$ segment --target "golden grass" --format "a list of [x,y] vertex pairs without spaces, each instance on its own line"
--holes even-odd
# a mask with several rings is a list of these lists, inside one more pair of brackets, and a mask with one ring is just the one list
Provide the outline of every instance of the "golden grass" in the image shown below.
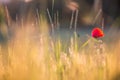
[[[119,59],[120,53],[119,49],[120,47],[120,42],[119,40],[113,44],[110,45],[105,43],[103,47],[106,50],[101,54],[97,54],[96,50],[98,49],[94,48],[94,43],[96,43],[97,42],[92,39],[91,39],[86,43],[82,44],[84,45],[79,45],[79,41],[76,34],[72,37],[70,41],[69,46],[66,46],[67,43],[62,43],[62,41],[59,37],[55,40],[50,37],[49,34],[47,22],[43,16],[40,16],[40,25],[39,31],[40,31],[37,37],[31,36],[32,35],[36,32],[36,28],[32,27],[28,25],[30,27],[23,27],[17,30],[14,39],[8,41],[7,46],[3,47],[2,43],[1,45],[0,52],[0,80],[119,80],[120,78],[119,73],[120,75],[120,61],[119,63],[120,57]],[[115,76],[118,75],[117,77]]]

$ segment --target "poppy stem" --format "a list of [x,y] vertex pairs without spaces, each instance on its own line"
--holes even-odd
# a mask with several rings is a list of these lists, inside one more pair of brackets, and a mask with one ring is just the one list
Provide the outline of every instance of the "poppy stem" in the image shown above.
[[102,54],[103,52],[103,41],[102,40],[98,40],[97,44],[96,45],[96,50],[97,54]]
[[[102,77],[103,79],[106,80],[107,76],[106,78],[107,70],[106,71],[107,66],[107,59],[106,55],[104,51],[104,45],[102,40],[98,40],[98,42],[96,48],[96,53],[98,53],[94,55],[96,55],[96,62],[99,70],[102,70],[102,74],[103,72]],[[99,73],[99,75],[100,75],[100,74]]]

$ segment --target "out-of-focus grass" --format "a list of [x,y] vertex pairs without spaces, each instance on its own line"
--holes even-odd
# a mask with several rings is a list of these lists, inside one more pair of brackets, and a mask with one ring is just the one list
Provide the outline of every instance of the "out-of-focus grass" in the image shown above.
[[[36,40],[28,34],[28,32],[31,33],[30,26],[28,30],[28,27],[26,30],[26,28],[18,30],[16,34],[16,38],[9,41],[8,42],[8,57],[9,61],[6,66],[5,64],[4,66],[2,57],[7,53],[2,53],[2,49],[0,52],[0,80],[119,80],[120,78],[118,79],[114,77],[117,75],[119,75],[116,77],[119,77],[120,71],[119,54],[120,56],[119,49],[120,45],[120,41],[117,42],[110,46],[113,46],[111,47],[110,48],[109,44],[105,44],[105,50],[104,54],[102,54],[105,58],[100,59],[101,55],[96,54],[95,51],[96,51],[92,43],[94,43],[94,41],[90,40],[88,45],[87,45],[84,47],[80,48],[77,40],[76,35],[71,38],[71,41],[67,47],[65,48],[63,47],[67,44],[61,42],[61,39],[54,40],[48,35],[43,35],[39,34],[39,36],[38,40]],[[100,62],[104,62],[105,60],[105,64],[104,65]]]
[[119,49],[120,47],[120,42],[119,40],[117,41],[113,44],[106,44],[105,42],[103,47],[105,51],[101,54],[97,54],[97,50],[95,47],[96,41],[92,39],[91,39],[86,43],[84,43],[81,45],[76,33],[74,33],[74,35],[71,39],[69,43],[62,43],[62,41],[59,37],[59,35],[57,39],[51,39],[53,38],[49,35],[49,31],[47,22],[45,17],[43,14],[39,16],[39,21],[37,27],[34,25],[30,23],[22,27],[20,25],[16,30],[15,37],[12,39],[7,41],[7,43],[5,47],[1,44],[0,49],[0,80],[119,80],[120,78],[119,73],[120,75],[120,61],[119,63],[120,57],[119,59],[120,53]]

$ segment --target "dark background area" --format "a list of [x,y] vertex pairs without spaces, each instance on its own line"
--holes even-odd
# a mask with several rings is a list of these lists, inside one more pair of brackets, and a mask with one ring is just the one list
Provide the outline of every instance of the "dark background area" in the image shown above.
[[[66,5],[65,0],[54,0],[54,6],[52,9],[53,4],[52,3],[53,0],[33,0],[29,2],[27,2],[20,0],[14,0],[8,3],[2,3],[1,1],[1,4],[7,6],[8,10],[10,14],[11,19],[14,21],[16,21],[16,16],[17,16],[19,20],[23,15],[26,16],[29,14],[29,11],[35,12],[34,13],[36,16],[36,10],[38,10],[41,14],[41,12],[45,12],[47,16],[46,9],[48,8],[50,12],[51,17],[52,15],[53,22],[54,20],[54,13],[59,13],[59,22],[63,24],[65,24],[69,23],[71,18],[72,12],[73,11],[66,7]],[[102,7],[102,17],[104,17],[105,26],[106,25],[111,25],[116,19],[120,17],[120,0],[99,0],[103,2],[100,4]],[[79,9],[78,20],[78,26],[85,25],[92,25],[90,24],[86,24],[82,19],[85,15],[89,15],[89,14],[93,8],[95,1],[96,0],[69,0],[67,1],[72,1],[76,2],[79,6],[78,11]],[[98,8],[99,10],[99,5]]]

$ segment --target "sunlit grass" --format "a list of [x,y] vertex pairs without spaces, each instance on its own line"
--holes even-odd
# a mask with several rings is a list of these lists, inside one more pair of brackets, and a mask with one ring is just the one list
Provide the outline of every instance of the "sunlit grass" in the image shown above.
[[[97,54],[97,49],[95,48],[95,44],[98,44],[98,40],[96,39],[91,38],[91,36],[85,41],[81,41],[85,43],[80,43],[80,38],[82,37],[78,37],[76,32],[74,32],[74,33],[70,40],[67,40],[70,42],[62,42],[62,40],[59,36],[59,35],[54,39],[51,37],[49,28],[49,24],[47,23],[46,16],[42,14],[40,14],[37,24],[38,25],[34,25],[31,23],[27,24],[22,27],[18,25],[15,29],[16,30],[13,38],[9,40],[4,44],[0,44],[0,80],[119,80],[120,78],[120,61],[119,63],[120,57],[120,50],[119,52],[120,44],[120,40],[115,41],[113,45],[113,43],[109,43],[103,41],[104,47],[103,45],[104,51],[102,54]],[[116,39],[116,36],[112,36],[115,37]]]
[[[101,59],[101,54],[97,54],[93,44],[93,43],[97,42],[92,39],[88,40],[90,41],[81,45],[79,44],[79,40],[77,39],[76,32],[72,38],[71,39],[69,44],[65,49],[65,47],[67,43],[62,43],[62,41],[59,37],[55,40],[47,34],[48,30],[44,27],[47,26],[44,19],[40,20],[44,22],[39,26],[44,26],[42,33],[39,33],[37,40],[32,37],[28,33],[32,34],[30,28],[31,27],[17,30],[16,37],[8,42],[8,62],[6,65],[3,62],[3,57],[6,53],[1,52],[4,50],[0,50],[0,80],[116,80],[112,78],[119,73],[120,75],[119,57],[119,53],[120,41],[116,42],[110,46],[114,46],[114,48],[109,46],[109,44],[105,44],[104,49],[105,47],[105,51],[103,55],[105,57]],[[104,65],[100,62],[104,62],[105,61]]]

